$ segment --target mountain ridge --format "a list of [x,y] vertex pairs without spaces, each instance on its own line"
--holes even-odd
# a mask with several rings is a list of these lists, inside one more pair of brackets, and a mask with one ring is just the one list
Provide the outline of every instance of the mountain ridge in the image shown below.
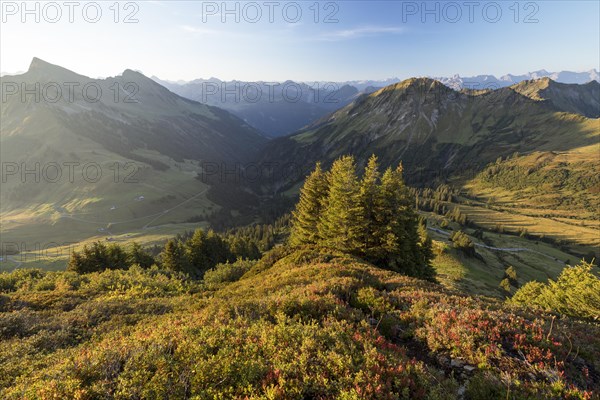
[[[229,146],[238,147],[235,151],[226,150],[226,154],[243,154],[250,142],[242,140],[245,135],[252,137],[257,143],[266,141],[263,136],[242,121],[222,110],[202,104],[175,94],[139,72],[129,69],[124,70],[122,74],[104,79],[93,79],[34,57],[28,71],[24,74],[2,78],[5,84],[38,82],[51,89],[57,83],[60,87],[56,93],[48,94],[48,90],[42,89],[42,99],[29,97],[25,94],[25,104],[33,111],[40,107],[51,108],[57,113],[66,112],[76,116],[90,112],[100,113],[106,117],[120,121],[130,119],[129,123],[136,124],[131,119],[142,119],[156,120],[166,118],[176,125],[180,123],[171,119],[175,116],[186,117],[188,126],[176,128],[174,132],[186,135],[186,131],[191,135],[194,123],[207,132],[213,129],[209,124],[221,121],[229,125],[229,136],[235,136],[234,124],[247,131],[237,138],[242,144],[230,141]],[[10,96],[6,105],[7,110],[18,108],[23,96]],[[193,142],[179,148],[181,155],[171,152],[170,156],[178,159],[182,155],[193,159],[193,154],[185,149],[191,145],[195,148]],[[198,148],[198,157],[208,158],[218,152],[213,151],[209,152]],[[165,126],[153,134],[158,140],[169,128]],[[139,146],[143,145],[144,135],[137,134],[137,141]],[[172,137],[165,144],[167,149],[172,147]],[[98,89],[84,91],[85,85]],[[70,88],[66,84],[71,82],[79,84]],[[155,145],[150,147],[160,152],[160,146]],[[54,94],[59,95],[58,100],[54,101]],[[68,97],[64,91],[68,89]],[[223,138],[228,137],[218,134]]]
[[[507,156],[516,151],[527,151],[543,149],[565,150],[571,146],[593,144],[598,133],[597,124],[585,116],[591,111],[597,119],[600,99],[600,85],[593,83],[587,85],[544,84],[552,91],[537,87],[545,81],[537,81],[495,90],[479,91],[463,90],[459,92],[431,78],[412,78],[364,96],[289,137],[276,139],[267,144],[259,158],[264,161],[287,160],[305,166],[320,160],[329,161],[343,154],[357,154],[364,163],[370,153],[376,153],[388,166],[401,161],[409,164],[407,171],[420,171],[426,180],[429,171],[449,172],[460,170],[459,165],[470,159],[468,168],[488,163],[502,155]],[[571,90],[582,95],[584,102],[568,101]],[[532,98],[535,92],[547,96],[541,100]]]

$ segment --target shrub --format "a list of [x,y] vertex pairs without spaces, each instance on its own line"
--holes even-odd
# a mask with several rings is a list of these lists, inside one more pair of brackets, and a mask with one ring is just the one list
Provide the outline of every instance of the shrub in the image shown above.
[[[16,289],[0,296],[0,399],[93,399],[214,398],[425,399],[486,398],[547,399],[590,399],[600,386],[596,371],[600,368],[600,328],[593,322],[551,318],[538,311],[513,309],[496,300],[465,296],[424,281],[380,269],[352,256],[312,247],[294,251],[282,247],[274,251],[235,284],[223,285],[209,293],[199,293],[205,286],[175,272],[134,266],[127,270],[111,270],[86,274],[54,272],[4,274],[3,280],[12,282],[29,275]],[[235,263],[219,265],[213,272],[218,281],[231,278]],[[452,364],[449,355],[479,368],[473,371]]]
[[32,281],[41,278],[45,274],[42,270],[38,269],[18,269],[11,272],[4,272],[0,273],[0,292],[10,292],[18,290],[22,288],[28,287]]
[[204,279],[205,284],[210,288],[217,287],[220,283],[233,282],[238,280],[257,263],[255,261],[239,259],[233,263],[225,263],[217,264],[216,267],[205,272]]
[[454,243],[454,247],[461,251],[465,254],[469,256],[475,256],[475,250],[473,242],[470,239],[465,233],[459,230],[459,231],[454,232],[450,238],[453,243]]
[[508,278],[503,278],[505,279],[502,279],[499,285],[499,287],[503,289],[506,293],[511,293],[511,286],[510,282]]
[[516,292],[510,301],[513,303],[540,308],[576,317],[600,320],[600,279],[592,271],[593,265],[583,260],[579,265],[565,268],[556,281],[549,280],[547,284],[536,282],[529,282]]

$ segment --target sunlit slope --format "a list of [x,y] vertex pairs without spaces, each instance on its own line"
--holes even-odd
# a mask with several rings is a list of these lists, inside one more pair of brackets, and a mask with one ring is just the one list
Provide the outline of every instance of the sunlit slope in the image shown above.
[[465,188],[503,209],[516,209],[532,215],[559,217],[563,216],[582,219],[596,219],[600,208],[600,143],[563,152],[547,151],[538,151],[523,155],[517,155],[489,165],[473,179],[466,184]]

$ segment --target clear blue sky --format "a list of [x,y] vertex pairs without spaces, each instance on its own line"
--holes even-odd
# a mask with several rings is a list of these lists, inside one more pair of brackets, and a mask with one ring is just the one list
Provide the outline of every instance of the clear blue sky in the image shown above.
[[[49,23],[59,15],[53,7],[39,3],[39,22],[35,21],[35,2],[28,3],[34,14],[24,15],[20,2],[2,1],[2,24],[0,28],[0,69],[4,72],[25,71],[34,55],[92,77],[117,75],[128,67],[169,80],[217,77],[224,79],[259,80],[317,80],[334,81],[429,75],[433,76],[522,73],[540,69],[582,71],[600,67],[600,1],[478,2],[471,9],[466,1],[427,3],[429,14],[422,7],[423,2],[379,1],[319,1],[319,15],[315,15],[314,1],[300,2],[276,1],[279,5],[271,9],[262,1],[257,1],[261,14],[258,18],[256,6],[240,2],[228,2],[227,7],[235,13],[223,15],[222,2],[180,1],[136,1],[125,10],[126,2],[120,2],[117,24],[112,1],[99,2],[103,14],[96,23],[88,22],[96,17],[94,5],[87,8],[87,22],[83,16],[83,0],[73,11],[73,22],[69,22],[69,9],[59,0],[61,18],[55,23]],[[123,19],[133,11],[137,23],[123,23]],[[302,16],[296,17],[296,5],[300,5]],[[330,23],[324,22],[330,14]]]

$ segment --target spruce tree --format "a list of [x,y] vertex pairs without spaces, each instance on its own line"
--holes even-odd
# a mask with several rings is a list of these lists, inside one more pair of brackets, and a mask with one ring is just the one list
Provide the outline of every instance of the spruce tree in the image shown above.
[[[290,242],[296,245],[305,244],[316,244],[335,249],[362,257],[378,266],[426,279],[434,279],[435,272],[429,263],[432,257],[431,240],[427,234],[425,220],[420,221],[414,208],[415,198],[404,182],[402,164],[395,170],[388,168],[382,176],[378,170],[377,158],[373,155],[370,159],[360,180],[357,178],[354,158],[346,155],[335,161],[330,171],[324,175],[319,165],[307,180],[301,194],[301,200],[293,214],[293,224]],[[317,234],[312,228],[317,220]],[[320,198],[319,193],[327,193],[326,197]]]
[[361,240],[362,244],[361,253],[368,259],[375,256],[376,249],[380,247],[381,239],[381,229],[378,218],[379,211],[378,207],[381,203],[379,199],[380,193],[380,189],[379,185],[380,175],[378,168],[377,157],[373,154],[369,160],[360,183],[359,197],[362,216],[361,217],[363,228]]
[[185,254],[181,242],[176,240],[170,239],[166,244],[163,251],[160,256],[161,260],[162,267],[168,270],[174,271],[187,272],[187,263],[185,258]]
[[113,243],[105,247],[107,262],[105,268],[112,269],[127,269],[130,265],[128,262],[128,256],[121,246],[115,243]]
[[315,244],[319,241],[317,227],[324,200],[327,194],[327,183],[326,174],[322,171],[320,163],[317,163],[315,169],[307,178],[303,187],[300,192],[300,198],[295,210],[292,213],[292,225],[290,237],[290,244],[294,246],[309,244]]
[[390,255],[400,255],[400,244],[402,240],[402,229],[401,220],[398,216],[399,209],[398,192],[400,188],[396,175],[392,169],[388,168],[384,173],[381,179],[380,191],[378,199],[377,210],[377,219],[378,223],[376,229],[373,233],[373,236],[378,238],[378,248],[374,249],[377,256],[376,264],[390,262]]
[[150,268],[154,263],[154,258],[144,250],[140,244],[136,242],[133,242],[129,251],[128,256],[128,262],[129,266],[136,264],[144,268]]
[[231,252],[229,246],[225,240],[218,234],[210,229],[206,236],[206,253],[208,264],[208,268],[201,271],[203,274],[207,269],[214,268],[218,264],[228,262],[234,262],[235,258]]
[[209,263],[207,256],[207,240],[206,235],[202,229],[196,229],[193,235],[186,243],[186,253],[191,265],[194,270],[202,271],[206,270],[210,268]]
[[418,225],[419,245],[420,259],[418,265],[417,276],[428,280],[435,281],[435,275],[436,273],[434,269],[431,265],[431,261],[434,257],[432,245],[432,241],[427,231],[427,222],[424,217],[420,217]]
[[91,247],[84,246],[83,253],[83,257],[86,261],[86,265],[87,272],[101,271],[108,268],[109,260],[108,258],[106,245],[101,242],[97,241],[92,243]]
[[361,239],[364,228],[361,222],[362,213],[359,201],[359,188],[354,158],[350,156],[344,156],[334,162],[328,177],[329,190],[318,226],[318,232],[323,245],[342,251],[350,253],[358,253],[362,246]]
[[423,267],[421,248],[420,246],[421,238],[418,231],[418,217],[413,207],[414,201],[409,189],[405,184],[403,176],[403,167],[400,163],[394,172],[394,177],[397,187],[397,208],[396,213],[401,229],[401,255],[399,260],[399,264],[404,271],[414,276],[419,276]]
[[70,256],[69,261],[69,262],[67,266],[67,270],[76,272],[80,274],[84,273],[91,272],[86,270],[86,266],[85,261],[81,254],[75,251],[74,250]]
[[372,249],[371,253],[375,255],[373,262],[381,267],[388,268],[411,275],[424,277],[431,275],[424,270],[428,268],[428,246],[428,242],[421,239],[418,229],[418,218],[413,208],[414,200],[403,180],[403,169],[401,164],[394,170],[388,167],[381,179],[379,202],[377,206],[377,217],[378,223],[372,236],[381,238],[378,248]]

